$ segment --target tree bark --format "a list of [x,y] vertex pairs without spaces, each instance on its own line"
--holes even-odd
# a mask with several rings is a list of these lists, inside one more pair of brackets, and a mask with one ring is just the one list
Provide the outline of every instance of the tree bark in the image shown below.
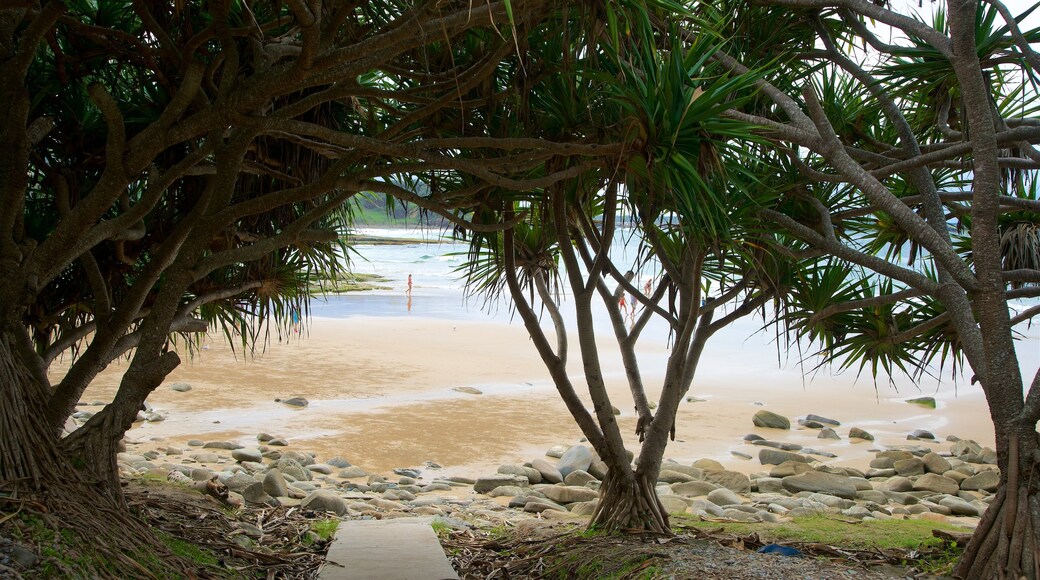
[[672,535],[667,512],[656,493],[657,470],[645,471],[641,468],[634,471],[627,465],[620,469],[611,466],[601,486],[599,503],[590,521],[589,529],[600,529],[607,532],[635,532],[644,531]]

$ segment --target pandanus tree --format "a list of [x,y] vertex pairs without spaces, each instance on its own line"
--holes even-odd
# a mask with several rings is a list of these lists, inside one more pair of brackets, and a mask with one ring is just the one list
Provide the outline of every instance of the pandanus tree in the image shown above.
[[[999,489],[965,551],[956,573],[965,578],[1040,577],[1040,497],[1038,491],[1040,370],[1021,368],[1014,345],[1019,330],[1040,312],[1032,299],[1040,295],[1036,227],[1040,212],[1035,172],[1040,166],[1036,84],[1040,56],[1033,49],[1040,32],[1022,28],[1022,20],[999,1],[956,1],[936,6],[931,21],[898,12],[886,2],[769,0],[762,5],[798,18],[809,35],[800,57],[811,65],[799,76],[783,66],[764,72],[759,87],[772,104],[754,111],[733,109],[727,116],[763,126],[759,133],[784,150],[806,183],[760,213],[801,244],[787,247],[791,253],[833,256],[832,266],[803,278],[784,313],[793,337],[816,341],[824,361],[875,373],[906,372],[914,377],[941,367],[966,368],[985,393],[995,433],[1001,476]],[[719,60],[736,74],[760,59],[752,48],[736,41],[720,51]],[[724,13],[726,22],[742,22],[755,15],[739,7]]]
[[[115,458],[118,444],[150,394],[181,361],[170,340],[178,332],[199,332],[214,323],[249,344],[306,307],[308,281],[339,267],[346,216],[341,209],[356,193],[370,191],[392,194],[478,230],[449,211],[476,202],[448,197],[446,188],[431,188],[421,195],[401,185],[400,175],[419,173],[474,187],[539,188],[614,159],[619,146],[519,138],[490,124],[523,96],[490,80],[514,70],[529,30],[562,7],[552,3],[516,1],[474,6],[463,2],[387,2],[360,3],[308,2],[19,2],[0,6],[0,257],[0,502],[47,506],[46,514],[61,513],[63,526],[88,538],[111,559],[114,576],[136,569],[131,556],[140,549],[165,550],[129,518],[122,499]],[[81,427],[63,438],[62,427],[90,382],[117,357],[129,358],[115,398]],[[530,168],[553,156],[569,160],[569,167],[532,176]],[[55,359],[71,356],[67,369],[56,376]]]
[[[722,112],[751,102],[756,74],[731,74],[715,61],[715,38],[707,34],[683,41],[678,29],[659,34],[651,23],[655,13],[629,5],[607,14],[597,36],[562,57],[582,61],[575,82],[560,87],[552,71],[562,61],[542,60],[528,64],[544,82],[532,86],[528,130],[553,139],[583,135],[590,129],[620,133],[627,146],[617,165],[599,169],[529,192],[500,192],[474,214],[474,221],[517,224],[499,232],[472,235],[467,275],[471,288],[495,294],[506,290],[571,414],[608,469],[590,526],[607,530],[647,530],[670,534],[668,515],[655,490],[668,439],[673,436],[678,409],[694,379],[697,364],[710,337],[725,326],[782,298],[804,261],[771,249],[779,245],[757,213],[774,202],[787,182],[772,176],[769,150],[759,147],[749,123],[724,117]],[[606,383],[600,350],[604,336],[612,336],[619,347],[636,418],[635,431],[640,443],[633,467]],[[635,350],[652,320],[663,321],[669,341],[669,354],[660,384],[648,385]],[[618,251],[618,239],[632,235],[640,248],[634,255]],[[572,356],[581,359],[582,377],[574,378],[567,371]],[[617,308],[621,296],[634,296],[633,314]],[[639,275],[650,271],[658,279],[648,293]],[[605,309],[610,326],[597,326],[596,309]],[[563,301],[570,300],[575,319],[567,321]],[[762,162],[746,162],[750,151],[762,153]],[[585,105],[581,110],[560,105],[575,100]],[[562,50],[537,50],[536,55],[560,55]],[[548,316],[549,326],[543,326],[541,312]]]

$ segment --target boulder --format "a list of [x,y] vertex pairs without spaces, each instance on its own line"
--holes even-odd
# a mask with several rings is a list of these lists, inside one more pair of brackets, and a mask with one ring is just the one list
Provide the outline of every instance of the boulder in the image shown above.
[[720,488],[707,493],[707,500],[721,507],[735,505],[740,505],[744,503],[742,499],[735,493],[728,489]]
[[817,492],[853,500],[856,496],[857,489],[854,483],[844,476],[816,471],[809,471],[801,474],[786,477],[782,480],[784,488],[793,493],[804,491]]
[[523,495],[525,493],[522,487],[509,485],[503,485],[495,488],[486,493],[491,497],[515,497]]
[[557,468],[546,460],[541,459],[537,459],[531,462],[531,467],[539,472],[543,480],[552,483],[563,483],[563,476]]
[[269,495],[276,498],[288,497],[288,486],[279,469],[271,469],[265,476],[263,482],[263,490]]
[[528,498],[527,502],[522,509],[526,512],[535,513],[540,513],[549,510],[567,512],[567,508],[560,505],[548,499],[542,498]]
[[893,466],[897,474],[903,476],[922,475],[925,471],[925,467],[924,462],[920,459],[913,457],[914,458],[899,460],[895,461]]
[[840,426],[841,424],[839,421],[813,414],[809,414],[805,417],[807,421],[812,421],[829,425],[834,426]]
[[499,474],[523,476],[532,484],[537,484],[542,482],[542,475],[538,470],[531,467],[512,465],[502,465],[497,470]]
[[806,462],[794,461],[781,463],[772,468],[769,473],[770,477],[777,478],[781,478],[813,470]]
[[692,466],[700,469],[704,472],[711,471],[724,471],[725,467],[719,462],[715,460],[706,458],[702,458],[694,462]]
[[769,448],[760,450],[759,455],[759,460],[762,465],[779,465],[789,461],[803,463],[809,463],[810,459],[804,455],[787,451],[776,449]]
[[749,493],[751,486],[750,478],[745,474],[737,472],[724,470],[718,471],[705,471],[703,476],[705,481],[710,482],[738,493]]
[[960,488],[957,481],[938,474],[928,473],[921,476],[914,482],[913,487],[914,491],[929,491],[951,495],[955,495]]
[[593,453],[591,448],[583,445],[575,445],[569,449],[562,456],[557,463],[556,468],[563,477],[576,470],[583,470],[587,471],[593,459]]
[[825,427],[821,429],[817,436],[818,439],[842,439],[835,430],[829,427]]
[[528,485],[528,480],[525,476],[509,475],[502,474],[478,478],[473,486],[476,493],[485,493],[503,485],[508,485],[522,487]]
[[848,438],[853,439],[860,439],[864,440],[873,441],[874,439],[873,435],[866,431],[860,428],[856,427],[851,427]]
[[312,492],[305,498],[301,501],[301,507],[315,511],[333,512],[340,516],[347,515],[347,505],[344,499],[332,491],[324,490],[317,490]]
[[935,435],[927,430],[921,429],[917,429],[910,434],[910,436],[916,439],[935,440]]
[[568,474],[564,479],[564,483],[569,486],[573,486],[584,487],[586,484],[599,481],[595,476],[583,470],[575,470]]
[[959,440],[952,445],[950,451],[953,456],[958,457],[969,454],[977,455],[982,453],[982,446],[972,440]]
[[202,448],[211,449],[232,450],[241,449],[244,447],[236,443],[231,442],[227,441],[212,441],[204,444]]
[[896,492],[906,492],[914,490],[913,482],[909,479],[905,477],[898,476],[889,478],[882,486],[884,490]]
[[192,386],[187,383],[180,382],[178,383],[173,383],[169,385],[170,390],[177,392],[187,392],[192,390]]
[[675,471],[669,470],[666,465],[659,474],[657,480],[659,482],[668,483],[670,484],[687,482],[696,480],[696,478],[687,474]]
[[996,470],[985,470],[979,472],[975,475],[969,477],[960,482],[960,489],[972,491],[977,490],[981,490],[991,492],[996,492],[1000,481],[1000,473]]
[[240,492],[245,501],[252,504],[267,505],[274,505],[274,500],[264,489],[264,484],[260,482],[256,482],[246,487]]
[[263,460],[263,456],[259,449],[253,448],[245,448],[233,450],[231,454],[234,459],[240,462],[252,462],[261,463]]
[[293,407],[302,408],[308,406],[309,402],[306,398],[302,397],[291,397],[293,398],[286,399],[279,401],[284,404]]
[[920,398],[909,399],[905,401],[908,403],[913,404],[927,408],[934,409],[936,408],[936,400],[932,397],[918,397]]
[[671,485],[671,489],[675,494],[688,497],[694,497],[706,495],[712,491],[720,487],[713,483],[705,481],[690,481],[692,482],[679,483]]
[[958,497],[952,496],[948,496],[939,500],[938,504],[950,509],[951,513],[955,515],[977,517],[979,513],[978,509],[970,503]]
[[759,410],[753,417],[753,424],[758,427],[767,428],[771,428],[789,430],[791,427],[790,421],[787,417],[765,410]]
[[685,474],[695,479],[701,479],[703,476],[703,470],[699,468],[685,465],[669,461],[663,464],[661,468],[662,471],[667,470]]
[[549,457],[555,458],[559,458],[571,447],[563,444],[559,444],[552,447],[546,451],[545,455]]
[[950,462],[945,458],[933,452],[930,452],[921,458],[927,472],[942,474],[953,469]]
[[599,497],[599,492],[585,487],[570,486],[564,485],[556,485],[543,488],[540,491],[549,499],[560,504],[565,504],[579,502],[591,501]]
[[338,474],[338,477],[345,479],[350,479],[354,478],[367,477],[369,474],[363,469],[357,466],[351,466],[341,470]]

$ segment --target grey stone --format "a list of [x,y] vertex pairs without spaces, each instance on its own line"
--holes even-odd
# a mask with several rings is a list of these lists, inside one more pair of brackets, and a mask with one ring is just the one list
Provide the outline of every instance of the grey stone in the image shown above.
[[283,475],[289,476],[295,481],[308,481],[312,478],[311,473],[304,468],[297,460],[289,458],[282,458],[274,463],[274,467],[279,469]]
[[351,463],[342,457],[337,456],[330,459],[326,462],[327,464],[340,469],[351,467],[352,465]]
[[726,488],[738,493],[749,493],[751,486],[750,478],[745,474],[737,472],[725,470],[719,471],[705,471],[703,476],[704,480]]
[[234,459],[241,462],[249,462],[262,463],[263,459],[262,455],[259,449],[251,448],[245,448],[233,450],[231,454]]
[[569,449],[562,456],[557,463],[556,468],[564,478],[571,472],[577,470],[587,470],[593,459],[593,453],[591,448],[583,445],[575,445]]
[[667,466],[664,466],[658,476],[657,481],[671,484],[672,483],[680,483],[693,481],[697,478],[687,474],[669,470]]
[[752,455],[740,451],[734,450],[730,450],[730,454],[735,457],[742,459],[749,460],[753,459]]
[[948,460],[934,452],[931,452],[922,457],[922,460],[927,471],[933,473],[942,474],[953,469]]
[[523,495],[525,493],[524,489],[518,486],[504,485],[495,488],[486,493],[491,497],[515,497]]
[[563,479],[563,476],[557,468],[546,460],[540,459],[536,459],[531,462],[531,466],[541,474],[543,480],[553,483],[562,483]]
[[790,421],[788,418],[773,412],[765,410],[759,410],[753,417],[753,424],[758,427],[765,428],[771,428],[789,430],[791,426]]
[[953,456],[958,457],[969,454],[973,454],[977,455],[982,453],[982,446],[972,440],[959,440],[952,445],[950,451]]
[[302,466],[307,466],[315,463],[313,455],[311,454],[293,450],[288,450],[283,452],[282,451],[281,459],[291,459],[296,461]]
[[922,429],[918,429],[913,431],[910,435],[917,439],[935,440],[935,435],[927,430]]
[[759,493],[782,494],[787,493],[782,484],[782,478],[769,477],[755,479],[754,484]]
[[514,475],[526,477],[529,483],[534,484],[542,483],[542,475],[538,470],[531,467],[512,465],[502,465],[497,470],[499,474]]
[[268,442],[275,438],[274,437],[268,433],[262,432],[257,435],[257,440],[261,442]]
[[953,516],[954,515],[969,516],[974,517],[979,515],[978,509],[970,503],[958,497],[952,496],[948,496],[938,501],[939,505],[949,508]]
[[760,435],[751,433],[744,436],[743,440],[747,442],[751,442],[764,440],[765,438]]
[[922,460],[915,457],[914,458],[899,460],[894,462],[894,468],[897,474],[903,476],[922,475],[925,471],[925,466]]
[[292,397],[292,398],[281,400],[282,403],[289,406],[301,408],[309,405],[309,401],[303,397]]
[[859,490],[856,495],[856,499],[859,500],[872,502],[876,504],[883,505],[887,504],[889,502],[889,498],[883,492],[875,490]]
[[835,430],[829,427],[823,427],[817,436],[818,439],[842,439]]
[[308,465],[307,464],[306,469],[312,472],[321,474],[328,475],[332,474],[335,469],[334,467],[328,464],[320,463]]
[[581,487],[562,485],[545,486],[541,491],[547,498],[561,504],[590,501],[599,497],[599,492],[585,487]]
[[567,475],[564,480],[564,483],[569,486],[574,486],[583,487],[589,483],[599,481],[593,475],[583,470],[575,470]]
[[242,449],[243,446],[232,442],[224,441],[212,441],[204,444],[202,448],[211,449],[231,450]]
[[850,431],[848,436],[851,440],[852,438],[873,441],[874,439],[873,435],[866,431],[860,428],[856,427],[852,427]]
[[745,502],[741,499],[737,494],[730,490],[724,488],[720,488],[712,491],[707,494],[707,500],[719,506],[724,506],[739,505]]
[[759,460],[762,465],[779,465],[785,462],[790,461],[804,463],[809,463],[810,459],[804,455],[782,450],[769,448],[760,450],[759,455]]
[[658,496],[666,512],[670,514],[681,513],[686,513],[690,505],[682,498],[676,496],[666,495],[664,496]]
[[800,444],[785,442],[780,442],[763,439],[750,442],[754,445],[769,447],[786,451],[798,451],[804,448]]
[[476,388],[467,386],[459,386],[461,387],[456,387],[451,390],[462,393],[476,395],[480,395],[484,393],[482,391]]
[[554,458],[558,458],[562,457],[565,452],[571,447],[563,444],[559,444],[552,447],[546,451],[545,455]]
[[905,477],[898,476],[896,477],[892,477],[886,482],[883,485],[884,490],[899,492],[906,492],[914,490],[913,482],[909,479]]
[[933,473],[929,473],[921,476],[914,482],[913,487],[915,491],[929,491],[951,495],[955,495],[960,488],[959,484],[955,480]]
[[491,476],[478,478],[473,485],[476,493],[485,493],[503,485],[508,485],[522,487],[528,484],[527,478],[523,476],[499,474]]
[[338,474],[339,478],[348,479],[364,477],[368,476],[368,473],[363,469],[357,466],[351,466],[341,470]]
[[846,477],[838,475],[816,471],[810,471],[804,473],[783,478],[783,486],[789,491],[795,493],[803,491],[820,492],[839,497],[849,499],[855,498],[857,491],[855,484]]
[[604,461],[597,457],[595,457],[586,471],[598,479],[600,480],[604,480],[609,469]]
[[598,505],[598,500],[591,500],[593,501],[582,502],[578,502],[568,505],[567,507],[572,514],[582,516],[591,516]]
[[529,498],[522,509],[526,512],[535,513],[540,513],[549,510],[567,512],[568,509],[548,499],[540,498]]
[[715,460],[707,458],[702,458],[694,462],[692,466],[702,470],[702,472],[713,471],[724,471],[725,467],[719,462]]
[[303,499],[301,503],[301,507],[316,511],[320,511],[333,512],[340,516],[347,515],[347,505],[344,499],[335,493],[327,490],[317,490],[312,492]]
[[274,505],[273,499],[264,489],[264,484],[258,481],[249,485],[240,492],[245,501],[252,504],[267,505]]
[[170,390],[177,392],[187,392],[192,390],[192,386],[187,383],[180,382],[178,383],[173,383],[169,385]]
[[996,470],[983,470],[974,475],[967,478],[960,482],[960,489],[967,490],[982,490],[990,492],[995,492],[999,486],[1000,478],[1000,473]]
[[703,470],[699,468],[668,461],[661,466],[662,471],[666,470],[685,474],[695,479],[701,479],[703,476]]
[[288,445],[288,441],[283,438],[276,438],[268,441],[268,445],[273,446],[279,446],[283,447]]
[[275,468],[268,471],[263,480],[263,490],[269,495],[276,498],[288,497],[288,486],[279,469]]
[[225,485],[232,491],[240,493],[247,487],[256,482],[256,480],[252,477],[243,473],[235,473],[225,477],[223,473],[219,478],[221,482]]
[[713,483],[705,481],[691,481],[689,482],[673,484],[671,488],[674,493],[679,495],[691,497],[702,496],[706,495],[712,491],[720,487]]
[[827,424],[833,426],[840,426],[841,424],[839,421],[832,419],[813,414],[809,414],[805,417],[807,421],[814,421],[820,423]]
[[786,461],[773,467],[769,473],[770,477],[777,478],[781,478],[813,470],[806,462],[796,461]]

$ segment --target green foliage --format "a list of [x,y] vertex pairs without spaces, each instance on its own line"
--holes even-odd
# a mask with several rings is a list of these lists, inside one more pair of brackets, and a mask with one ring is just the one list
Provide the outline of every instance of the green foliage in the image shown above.
[[333,537],[340,523],[340,520],[336,518],[329,518],[313,521],[310,526],[310,530],[314,532],[323,540],[328,540]]

